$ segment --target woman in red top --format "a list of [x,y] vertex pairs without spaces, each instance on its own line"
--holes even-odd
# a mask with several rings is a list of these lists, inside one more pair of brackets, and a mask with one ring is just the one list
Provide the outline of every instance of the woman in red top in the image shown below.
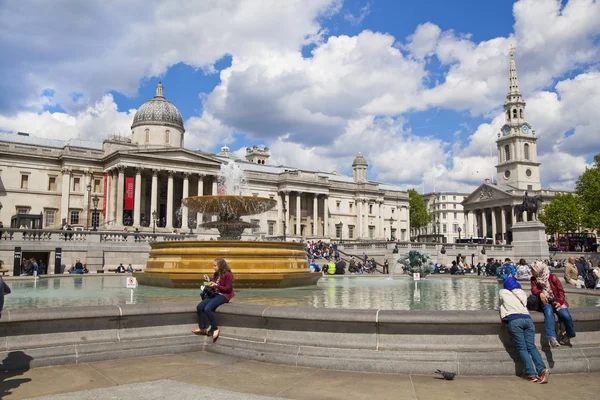
[[[220,332],[215,319],[214,312],[219,306],[230,301],[235,295],[232,285],[233,283],[233,275],[226,261],[222,257],[214,260],[213,264],[214,274],[213,278],[207,284],[215,289],[216,295],[211,298],[206,298],[199,303],[197,307],[198,319],[199,328],[192,331],[195,334],[206,334],[213,337],[213,342],[218,339]],[[205,327],[205,315],[209,318],[211,330],[207,331]],[[209,281],[209,277],[205,274],[204,279]]]
[[[535,261],[532,265],[531,292],[540,299],[545,319],[545,333],[549,343],[553,347],[559,347],[560,343],[570,345],[570,339],[576,336],[573,321],[569,311],[562,285],[558,277],[554,274],[550,273],[548,266],[544,263],[540,261]],[[555,312],[563,324],[566,332],[559,343],[556,337],[555,320]]]

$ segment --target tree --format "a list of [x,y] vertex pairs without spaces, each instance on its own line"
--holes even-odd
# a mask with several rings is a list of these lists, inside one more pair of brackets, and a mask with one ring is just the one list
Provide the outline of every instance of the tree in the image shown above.
[[558,232],[575,232],[579,230],[583,216],[580,198],[572,193],[559,194],[547,205],[543,209],[538,215],[539,220],[545,224],[546,228],[546,233],[552,235]]
[[423,197],[414,189],[408,189],[409,201],[409,208],[410,224],[411,228],[418,229],[425,226],[430,222],[432,218],[431,214],[427,210],[426,205]]
[[578,178],[576,185],[576,194],[580,197],[583,210],[583,214],[582,223],[584,227],[594,230],[600,229],[600,154],[597,154],[594,158],[594,164],[592,168],[586,168],[586,171]]

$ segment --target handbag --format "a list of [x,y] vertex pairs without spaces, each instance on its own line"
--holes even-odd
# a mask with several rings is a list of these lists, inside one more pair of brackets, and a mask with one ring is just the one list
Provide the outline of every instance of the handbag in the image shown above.
[[202,300],[206,299],[207,298],[211,299],[215,297],[216,295],[216,291],[213,287],[209,286],[203,286],[205,285],[201,286],[201,296]]
[[539,297],[533,294],[530,294],[527,298],[527,304],[526,306],[528,310],[533,311],[541,311],[542,308],[541,303]]

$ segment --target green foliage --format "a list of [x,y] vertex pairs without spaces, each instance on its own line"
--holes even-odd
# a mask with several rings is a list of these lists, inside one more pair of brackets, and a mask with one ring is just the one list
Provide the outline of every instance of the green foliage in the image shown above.
[[432,273],[434,268],[434,264],[429,254],[416,250],[412,250],[407,254],[404,255],[396,261],[406,267],[406,269],[411,275],[415,273],[420,273],[421,277],[424,277]]
[[580,176],[576,184],[576,194],[580,197],[583,210],[582,223],[584,227],[594,230],[600,229],[600,154],[597,154],[594,158],[594,164],[592,168],[587,168],[585,172]]
[[421,195],[414,189],[408,189],[409,200],[409,204],[410,226],[417,229],[427,225],[430,221],[431,223],[432,216],[427,210],[426,206],[425,201]]
[[559,194],[547,205],[543,209],[538,216],[539,220],[546,225],[546,233],[551,235],[560,232],[575,232],[579,231],[582,221],[582,210],[580,198],[571,193]]

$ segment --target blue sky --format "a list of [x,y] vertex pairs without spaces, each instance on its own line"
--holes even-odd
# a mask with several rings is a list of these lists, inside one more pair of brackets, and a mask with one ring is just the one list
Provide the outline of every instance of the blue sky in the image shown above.
[[514,44],[522,94],[528,103],[527,118],[539,134],[538,153],[541,162],[558,168],[541,168],[544,187],[569,189],[600,148],[593,135],[600,120],[595,110],[600,106],[600,27],[600,5],[594,0],[447,1],[335,0],[259,0],[185,3],[124,0],[118,3],[64,1],[58,5],[24,2],[0,2],[0,48],[11,62],[0,65],[0,92],[12,94],[0,97],[0,132],[26,131],[38,136],[66,139],[76,137],[100,141],[115,133],[128,134],[134,110],[153,96],[158,80],[163,82],[166,97],[178,107],[186,124],[186,148],[217,152],[223,144],[242,154],[245,147],[257,144],[271,147],[273,163],[351,174],[351,161],[359,151],[369,160],[369,178],[408,187],[432,188],[435,180],[438,190],[471,190],[492,173],[496,155],[488,156],[502,122],[502,105],[508,89],[508,48]]

